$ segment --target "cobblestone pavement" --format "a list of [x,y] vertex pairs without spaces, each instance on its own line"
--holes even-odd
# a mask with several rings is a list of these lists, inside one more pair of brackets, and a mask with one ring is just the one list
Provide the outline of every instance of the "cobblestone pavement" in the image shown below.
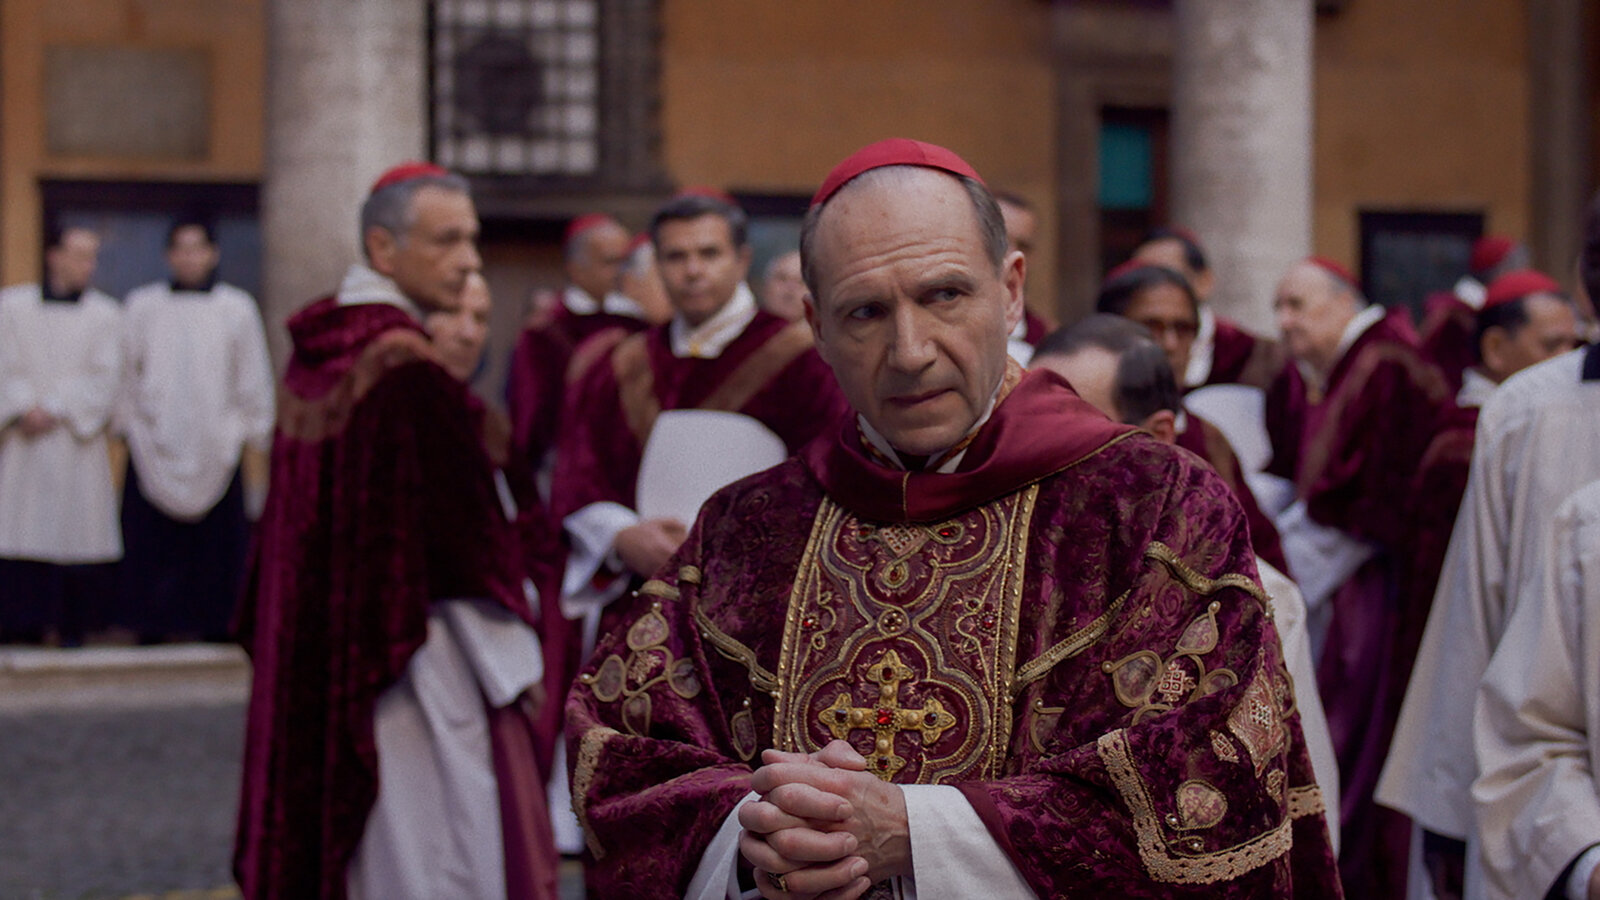
[[[222,691],[229,699],[194,700],[208,690],[163,690],[173,703],[151,702],[148,688],[119,700],[117,691],[76,683],[50,697],[7,690],[9,702],[0,704],[0,900],[236,900],[230,868],[244,721],[243,693],[231,688]],[[562,871],[562,898],[582,897],[581,869],[570,861]]]

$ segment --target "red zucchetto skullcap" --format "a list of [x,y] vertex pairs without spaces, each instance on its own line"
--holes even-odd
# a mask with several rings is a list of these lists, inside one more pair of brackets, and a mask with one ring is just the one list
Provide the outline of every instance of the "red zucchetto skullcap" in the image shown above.
[[1103,283],[1107,282],[1136,271],[1147,268],[1156,268],[1154,264],[1138,259],[1129,259],[1109,270],[1104,276]]
[[739,203],[733,196],[726,191],[710,185],[690,185],[679,190],[676,196],[680,197],[695,196],[711,199],[732,207],[738,207]]
[[565,230],[563,240],[564,244],[569,244],[584,233],[598,227],[615,221],[611,216],[601,213],[587,213],[577,217],[570,221]]
[[1468,268],[1475,273],[1484,273],[1501,264],[1517,245],[1511,238],[1500,235],[1485,235],[1473,243]]
[[641,231],[632,238],[627,249],[627,254],[630,256],[644,246],[652,242],[651,236],[648,231]]
[[422,177],[440,177],[450,175],[447,170],[435,164],[423,161],[411,160],[397,165],[384,172],[372,185],[369,191],[369,195],[389,186]]
[[860,149],[835,166],[825,179],[811,201],[813,207],[823,204],[849,181],[870,170],[889,166],[906,165],[937,169],[954,175],[969,177],[983,184],[983,179],[966,161],[950,150],[933,144],[909,139],[897,138],[876,142]]
[[1303,261],[1321,269],[1328,274],[1344,282],[1352,288],[1358,288],[1358,282],[1348,268],[1338,262],[1328,258],[1319,256],[1310,256]]
[[1536,293],[1563,294],[1563,288],[1556,280],[1541,272],[1531,269],[1522,269],[1507,273],[1495,279],[1487,288],[1483,309],[1487,309],[1515,301]]

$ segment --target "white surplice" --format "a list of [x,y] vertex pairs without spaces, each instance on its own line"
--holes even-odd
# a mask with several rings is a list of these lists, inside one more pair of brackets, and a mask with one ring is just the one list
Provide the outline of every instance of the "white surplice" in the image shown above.
[[[1556,511],[1536,569],[1519,590],[1520,598],[1486,670],[1478,696],[1475,744],[1482,772],[1472,789],[1477,815],[1485,896],[1499,900],[1543,897],[1569,863],[1600,840],[1600,784],[1596,780],[1596,766],[1600,764],[1600,481],[1578,491]],[[1582,898],[1595,860],[1589,853],[1586,868],[1571,879]],[[1572,895],[1565,884],[1558,894]]]
[[[117,398],[121,366],[119,335],[120,305],[106,294],[89,288],[76,302],[44,301],[39,284],[16,286],[0,291],[0,557],[67,564],[112,562],[122,557],[122,545],[105,432]],[[35,406],[58,418],[62,424],[37,437],[24,437],[16,420]]]
[[138,475],[140,492],[167,516],[184,521],[199,521],[219,502],[231,484],[245,445],[268,450],[274,421],[274,387],[262,321],[253,297],[234,286],[220,283],[207,292],[174,290],[162,281],[135,289],[126,298],[123,326],[124,392],[118,419]]
[[1475,833],[1469,790],[1478,773],[1470,742],[1473,729],[1473,692],[1522,594],[1521,588],[1542,560],[1545,533],[1555,508],[1572,492],[1600,475],[1600,380],[1583,380],[1586,357],[1600,352],[1584,347],[1527,369],[1504,382],[1489,399],[1480,414],[1468,481],[1387,762],[1374,794],[1378,802],[1407,813],[1423,827],[1441,835],[1471,841]]

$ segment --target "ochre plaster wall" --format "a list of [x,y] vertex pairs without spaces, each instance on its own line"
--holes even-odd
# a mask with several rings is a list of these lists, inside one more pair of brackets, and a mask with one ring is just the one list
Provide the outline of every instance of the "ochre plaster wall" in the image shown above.
[[[0,0],[0,34],[5,39],[0,55],[0,284],[38,278],[40,229],[38,181],[42,178],[203,181],[252,181],[261,178],[263,159],[265,25],[262,0]],[[209,146],[205,159],[183,161],[129,158],[51,157],[46,150],[44,71],[47,46],[85,46],[204,49],[209,55],[211,73]]]
[[[802,3],[753,3],[746,0],[664,0],[661,12],[663,153],[669,175],[680,184],[712,184],[735,190],[809,195],[834,163],[864,144],[885,137],[910,137],[948,145],[971,162],[990,184],[1026,196],[1038,207],[1041,219],[1040,248],[1054,247],[1055,121],[1048,4],[1033,0],[873,0],[808,0]],[[1054,262],[1047,251],[1030,260],[1029,305],[1041,311],[1053,309]]]
[[1404,3],[1350,2],[1335,16],[1319,16],[1316,26],[1313,245],[1316,251],[1357,266],[1359,262],[1359,210],[1366,208],[1485,212],[1488,230],[1527,239],[1530,193],[1528,141],[1529,101],[1525,20],[1522,4],[1491,0],[1424,0]]

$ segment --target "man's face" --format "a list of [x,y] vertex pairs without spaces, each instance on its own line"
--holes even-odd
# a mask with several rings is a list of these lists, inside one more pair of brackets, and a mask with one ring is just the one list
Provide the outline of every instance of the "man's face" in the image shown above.
[[208,239],[204,230],[197,226],[185,226],[175,231],[166,253],[166,260],[175,281],[184,286],[197,286],[206,282],[218,264],[219,256],[217,249]]
[[1032,211],[1000,200],[999,205],[1004,222],[1010,249],[1020,251],[1026,255],[1033,253],[1037,232],[1037,217]]
[[1114,421],[1123,421],[1115,401],[1116,374],[1120,358],[1115,354],[1099,347],[1085,347],[1072,354],[1051,354],[1034,359],[1029,368],[1043,368],[1056,373],[1067,379],[1082,399]]
[[481,269],[481,260],[476,247],[479,224],[470,196],[430,185],[419,189],[412,198],[412,223],[403,235],[392,235],[380,228],[368,229],[368,243],[372,269],[395,280],[401,292],[426,312],[455,309],[468,275]]
[[89,286],[96,268],[98,251],[100,244],[98,236],[85,229],[73,228],[65,231],[60,243],[46,253],[47,276],[53,289],[61,293],[72,293],[84,290]]
[[466,382],[480,362],[487,339],[491,307],[491,298],[487,284],[481,274],[473,273],[467,280],[456,309],[429,313],[423,325],[433,341],[442,366],[455,378]]
[[767,311],[790,321],[797,321],[804,316],[804,299],[807,291],[802,278],[800,258],[797,251],[791,251],[775,259],[768,269],[763,284],[762,296],[763,306]]
[[1186,371],[1198,327],[1197,313],[1182,288],[1169,283],[1162,283],[1140,292],[1131,301],[1126,312],[1126,317],[1148,328],[1164,352],[1175,374]]
[[698,326],[721,310],[732,297],[737,287],[746,278],[750,257],[749,247],[734,247],[729,223],[721,216],[708,214],[691,219],[671,220],[661,223],[656,236],[657,265],[673,308],[691,326]]
[[976,216],[964,188],[952,177],[926,169],[886,170],[883,178],[847,185],[825,206],[815,237],[819,295],[809,312],[819,352],[832,369],[850,404],[898,450],[919,456],[944,451],[964,437],[988,408],[1007,363],[1007,335],[1022,315],[1025,263],[1021,252],[1008,252],[998,273],[984,246]]
[[[1522,301],[1528,322],[1513,332],[1491,328],[1484,336],[1484,365],[1487,375],[1497,383],[1526,368],[1572,349],[1579,345],[1576,317],[1571,305],[1552,295],[1541,293],[1528,296]],[[1492,337],[1498,330],[1500,337]]]
[[577,237],[580,246],[574,258],[566,263],[566,269],[569,281],[600,303],[607,293],[617,289],[620,270],[627,257],[630,234],[616,222],[604,222],[589,229]]
[[1291,356],[1325,372],[1333,365],[1337,348],[1345,328],[1358,311],[1358,301],[1338,286],[1330,276],[1315,264],[1302,262],[1293,266],[1276,287],[1274,309],[1285,347]]

